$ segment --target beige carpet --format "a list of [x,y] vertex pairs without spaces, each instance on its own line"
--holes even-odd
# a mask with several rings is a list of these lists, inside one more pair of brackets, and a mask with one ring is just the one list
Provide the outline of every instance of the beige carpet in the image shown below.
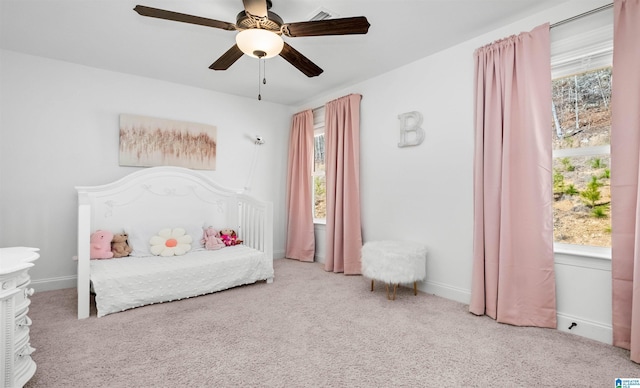
[[31,307],[33,356],[38,366],[36,374],[26,387],[430,387],[613,387],[616,377],[640,377],[640,366],[629,361],[627,351],[555,330],[513,327],[470,314],[465,305],[423,293],[414,296],[410,288],[399,288],[397,301],[387,301],[382,283],[372,294],[368,279],[325,272],[320,265],[283,259],[275,262],[276,279],[273,284],[260,283],[191,299],[139,308],[96,319],[94,309],[89,319],[77,321],[75,289],[35,293]]

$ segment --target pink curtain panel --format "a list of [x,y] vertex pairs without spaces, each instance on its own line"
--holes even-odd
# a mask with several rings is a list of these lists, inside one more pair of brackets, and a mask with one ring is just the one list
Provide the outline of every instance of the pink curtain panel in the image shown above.
[[614,43],[613,66],[611,150],[612,238],[612,311],[613,345],[629,350],[631,360],[640,364],[640,192],[637,187],[640,169],[640,0],[614,0]]
[[326,104],[325,115],[326,179],[327,210],[326,229],[326,255],[325,270],[352,275],[361,274],[361,259],[362,239],[361,228],[359,170],[360,150],[360,107],[361,95],[352,94],[330,102]]
[[475,107],[474,218],[474,252],[470,312],[479,315],[487,315],[501,322],[521,326],[556,327],[556,299],[553,246],[551,130],[551,85],[549,24],[544,24],[531,31],[507,38],[478,49],[475,54]]
[[287,237],[285,257],[311,263],[314,259],[315,250],[314,229],[312,207],[312,186],[311,177],[314,141],[313,122],[313,117],[311,109],[293,115],[289,145],[286,206],[287,212]]

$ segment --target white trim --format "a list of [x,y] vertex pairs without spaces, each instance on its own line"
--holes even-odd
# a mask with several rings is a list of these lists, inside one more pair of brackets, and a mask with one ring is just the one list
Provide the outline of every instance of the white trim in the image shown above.
[[471,291],[463,288],[456,287],[442,283],[427,280],[422,282],[418,282],[417,288],[421,291],[455,301],[465,304],[469,304],[471,299]]
[[556,265],[583,268],[600,271],[611,272],[611,260],[609,259],[597,258],[581,256],[575,256],[563,254],[555,254],[554,261],[555,266]]
[[55,290],[69,288],[77,288],[77,278],[74,274],[73,276],[67,276],[51,278],[39,279],[32,279],[31,284],[35,291],[39,292]]
[[[557,311],[557,330],[580,336],[608,344],[612,344],[612,328],[610,324],[598,322],[564,313]],[[465,304],[470,303],[471,294],[470,290],[455,287],[441,283],[430,281],[418,282],[418,289],[421,291]],[[572,322],[578,323],[570,331],[568,328]]]
[[312,110],[314,128],[323,127],[325,122],[325,107],[323,104],[323,106],[316,108]]
[[605,247],[582,245],[568,244],[558,243],[554,243],[554,253],[589,258],[602,259],[610,261],[612,256],[610,247]]
[[[611,325],[582,318],[559,312],[557,314],[557,330],[580,336],[608,344],[612,344],[612,329]],[[471,296],[470,291],[436,282],[427,281],[418,284],[418,290],[462,303],[468,304]],[[578,323],[570,331],[568,328],[572,322]]]
[[[557,316],[557,321],[558,325],[557,330],[584,337],[611,345],[612,343],[612,327],[611,325],[593,321],[586,319],[566,314],[558,313]],[[569,330],[570,325],[574,322],[578,325]]]
[[572,148],[565,148],[552,151],[552,158],[567,157],[585,156],[600,155],[610,155],[610,145],[605,145],[603,146],[584,147]]

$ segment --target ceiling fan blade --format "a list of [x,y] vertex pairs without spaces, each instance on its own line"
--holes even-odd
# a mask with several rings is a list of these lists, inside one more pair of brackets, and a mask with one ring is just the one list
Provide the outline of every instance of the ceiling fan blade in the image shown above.
[[231,23],[186,14],[170,11],[144,6],[136,5],[134,9],[139,15],[162,19],[187,23],[233,31],[236,30],[236,26]]
[[316,21],[290,23],[283,25],[283,31],[285,35],[292,37],[318,36],[333,35],[366,34],[370,26],[365,16],[354,17],[333,19],[328,19]]
[[257,17],[268,17],[267,6],[267,0],[243,0],[243,3],[245,10],[247,13]]
[[322,69],[288,44],[285,42],[282,50],[279,55],[286,60],[292,65],[309,77],[319,76],[323,71]]
[[233,46],[213,63],[209,68],[215,70],[225,70],[229,68],[233,64],[243,55],[243,52],[238,48],[237,44]]

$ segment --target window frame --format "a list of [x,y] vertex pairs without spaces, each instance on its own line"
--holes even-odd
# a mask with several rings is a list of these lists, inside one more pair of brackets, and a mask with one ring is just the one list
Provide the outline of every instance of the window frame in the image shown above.
[[[316,218],[315,209],[315,202],[316,198],[315,193],[315,181],[316,177],[325,177],[325,186],[326,184],[326,171],[315,171],[315,145],[314,147],[314,151],[312,155],[311,154],[312,160],[311,183],[312,202],[311,203],[314,224],[326,224],[326,218]],[[315,137],[321,135],[325,135],[325,107],[323,106],[312,110],[313,115],[314,133],[314,146],[315,144]],[[325,167],[326,165],[326,151],[325,153]]]
[[[561,27],[554,31],[551,38],[551,64],[552,80],[605,67],[612,66],[613,48],[613,17],[608,16],[606,11],[596,17],[582,19],[583,25],[579,27],[579,23],[571,23],[567,28]],[[611,247],[607,247],[556,242],[554,237],[553,247],[554,253],[567,255],[609,260],[611,259]],[[611,145],[558,149],[552,151],[552,160],[566,157],[607,155],[611,156]]]

